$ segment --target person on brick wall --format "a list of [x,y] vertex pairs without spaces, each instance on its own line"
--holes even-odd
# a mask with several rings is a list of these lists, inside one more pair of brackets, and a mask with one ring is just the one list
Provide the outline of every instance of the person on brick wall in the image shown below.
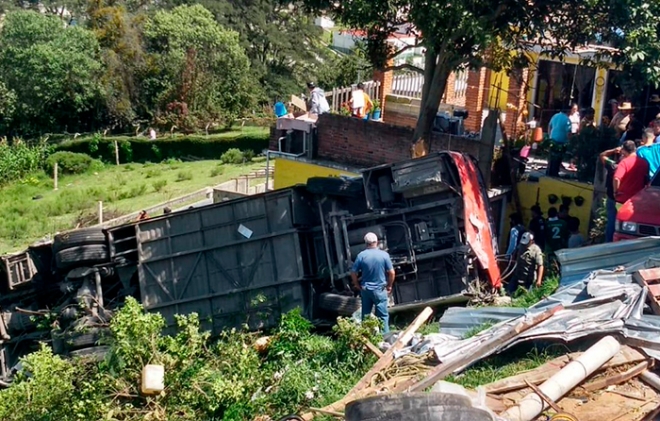
[[325,95],[324,91],[313,83],[309,82],[307,86],[310,92],[310,98],[308,106],[309,112],[311,114],[321,115],[330,111],[330,108]]
[[357,86],[357,89],[353,91],[349,104],[351,108],[351,113],[353,117],[363,118],[370,113],[373,108],[373,103],[370,97],[364,90],[364,85],[361,81]]

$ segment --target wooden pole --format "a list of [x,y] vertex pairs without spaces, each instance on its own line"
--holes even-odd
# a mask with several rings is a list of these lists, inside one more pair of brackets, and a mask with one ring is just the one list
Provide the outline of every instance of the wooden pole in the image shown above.
[[55,162],[53,171],[54,183],[54,190],[58,190],[58,164],[59,163]]
[[114,143],[115,153],[116,165],[120,165],[119,154],[118,142],[115,139]]
[[103,203],[104,202],[100,201],[98,203],[98,218],[99,224],[102,224],[103,222]]

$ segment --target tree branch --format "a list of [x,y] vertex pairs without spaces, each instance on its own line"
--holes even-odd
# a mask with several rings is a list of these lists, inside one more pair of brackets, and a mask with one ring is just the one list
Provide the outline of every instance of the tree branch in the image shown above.
[[404,47],[398,50],[389,56],[390,59],[396,57],[406,51],[424,46],[422,45],[424,44],[418,41],[420,40],[416,40],[415,44],[411,45],[407,45]]
[[389,66],[379,70],[385,72],[389,71],[408,70],[421,74],[424,74],[424,69],[418,67],[411,64],[405,63],[402,64],[393,66]]

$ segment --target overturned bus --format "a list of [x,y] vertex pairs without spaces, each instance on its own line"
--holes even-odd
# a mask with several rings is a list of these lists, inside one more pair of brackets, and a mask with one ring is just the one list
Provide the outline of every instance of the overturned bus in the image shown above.
[[276,324],[281,314],[297,307],[314,323],[331,322],[338,315],[350,315],[359,308],[359,299],[350,287],[350,268],[356,255],[364,248],[363,237],[370,230],[378,235],[381,247],[390,253],[396,272],[390,311],[394,312],[429,305],[463,301],[472,282],[482,282],[495,289],[500,285],[500,274],[495,259],[497,248],[487,191],[475,161],[470,156],[453,152],[438,152],[422,158],[366,169],[359,178],[310,178],[306,184],[201,207],[107,229],[89,228],[57,234],[52,242],[36,244],[23,253],[3,257],[0,266],[0,385],[9,385],[18,359],[44,341],[50,342],[55,352],[64,355],[102,355],[106,349],[98,344],[114,312],[131,295],[140,301],[146,310],[161,313],[172,330],[176,314],[198,313],[205,328],[216,334],[226,328],[247,326],[251,329],[266,329]]

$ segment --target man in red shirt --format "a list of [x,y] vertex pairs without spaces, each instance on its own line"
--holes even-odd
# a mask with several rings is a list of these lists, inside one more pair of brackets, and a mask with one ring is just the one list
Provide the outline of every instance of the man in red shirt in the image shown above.
[[636,146],[634,141],[629,140],[624,142],[621,148],[621,160],[618,165],[613,177],[613,186],[615,201],[621,204],[624,203],[647,185],[648,180],[649,168],[648,162],[644,159],[637,156],[636,151]]

